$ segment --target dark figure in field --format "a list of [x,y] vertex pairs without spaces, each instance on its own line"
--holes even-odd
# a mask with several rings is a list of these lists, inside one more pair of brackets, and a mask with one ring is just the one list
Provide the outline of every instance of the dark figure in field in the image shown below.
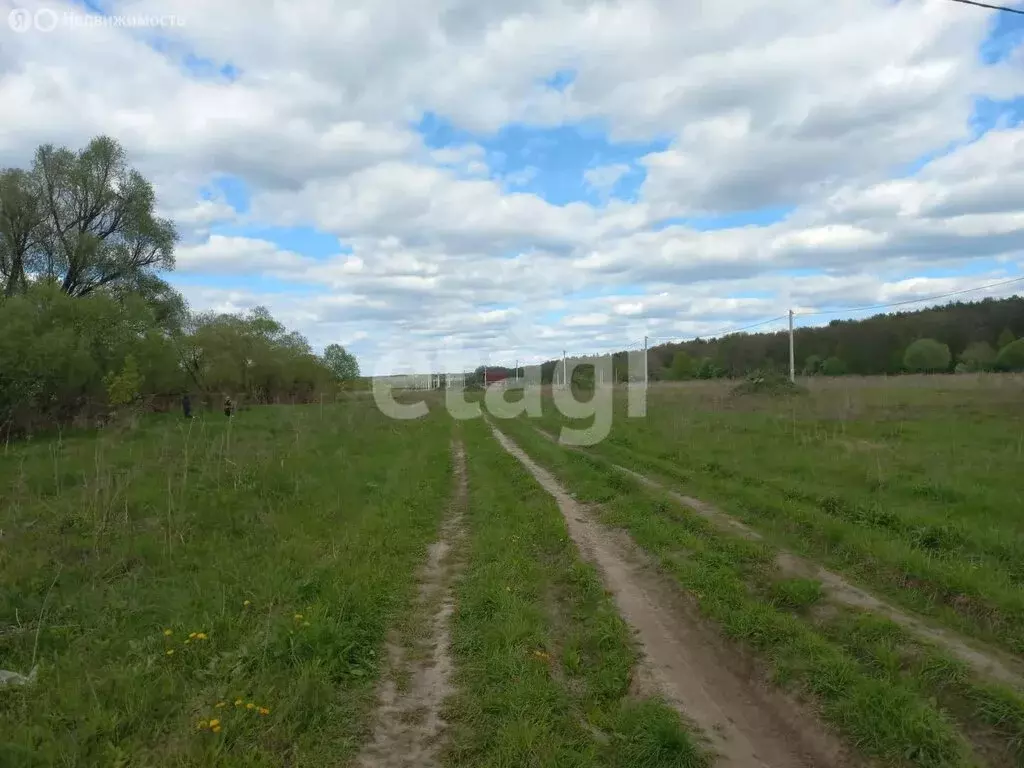
[[183,411],[185,418],[192,418],[191,409],[191,402],[189,394],[185,394],[182,398],[182,405]]
[[233,404],[231,398],[227,395],[224,400],[224,415],[230,417],[233,409]]

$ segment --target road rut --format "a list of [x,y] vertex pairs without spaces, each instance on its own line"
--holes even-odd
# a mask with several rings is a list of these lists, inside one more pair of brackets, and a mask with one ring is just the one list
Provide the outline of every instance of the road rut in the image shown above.
[[750,665],[728,647],[717,632],[702,620],[693,604],[651,564],[627,535],[606,528],[591,518],[585,508],[573,499],[549,472],[535,463],[517,445],[492,425],[493,434],[502,446],[520,462],[558,503],[570,534],[583,555],[597,567],[623,618],[632,626],[645,660],[641,675],[686,718],[701,728],[719,758],[718,765],[746,768],[792,768],[814,766],[833,768],[852,763],[844,747],[796,702],[762,685],[751,673]]
[[[463,515],[468,503],[468,492],[465,453],[460,442],[452,446],[455,488],[452,502],[442,523],[440,538],[429,547],[427,559],[417,576],[419,592],[414,614],[425,631],[423,637],[404,643],[394,632],[388,643],[389,669],[378,690],[378,705],[373,719],[374,727],[372,739],[365,746],[356,763],[363,768],[430,768],[440,765],[438,754],[446,725],[441,714],[444,701],[451,692],[452,661],[450,649],[450,622],[455,606],[453,587],[460,565],[455,554],[464,535]],[[399,674],[407,677],[407,685],[399,687]]]
[[[850,582],[836,573],[785,550],[780,550],[775,562],[781,572],[790,577],[814,578],[822,583],[827,600],[861,610],[869,610],[884,616],[918,637],[943,649],[973,669],[978,676],[1024,691],[1024,668],[1020,663],[994,648],[978,649],[958,633],[926,623]],[[707,502],[680,493],[653,479],[602,458],[614,469],[635,479],[642,484],[664,493],[706,519],[722,531],[751,540],[763,540],[758,532]],[[538,433],[547,439],[560,445],[556,437],[537,428]],[[585,453],[575,446],[562,445],[568,449]]]

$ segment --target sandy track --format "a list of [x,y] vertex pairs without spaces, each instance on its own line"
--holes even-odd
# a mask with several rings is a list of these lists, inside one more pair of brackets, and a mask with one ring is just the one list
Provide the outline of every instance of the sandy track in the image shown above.
[[[869,610],[884,616],[920,638],[942,648],[970,667],[981,677],[1024,690],[1024,667],[1008,655],[994,648],[978,649],[968,640],[954,631],[930,625],[851,583],[838,574],[787,551],[781,549],[775,563],[782,573],[791,577],[814,578],[821,582],[828,600],[861,610]],[[707,502],[680,493],[655,480],[609,461],[609,465],[646,486],[667,494],[679,503],[706,519],[722,531],[751,540],[763,540],[761,534]],[[542,430],[536,429],[539,434],[551,441],[559,444],[557,438]],[[581,450],[573,446],[561,446],[571,450]]]
[[[452,446],[455,488],[452,501],[441,527],[440,538],[429,547],[427,559],[417,575],[419,592],[414,614],[416,627],[405,644],[394,632],[388,642],[388,671],[378,690],[378,705],[374,717],[373,737],[365,746],[355,764],[365,768],[420,768],[440,765],[438,753],[446,724],[440,715],[444,701],[451,691],[452,660],[450,650],[450,620],[455,606],[453,586],[460,565],[453,554],[464,534],[462,518],[468,502],[468,489],[464,448],[460,442]],[[398,681],[401,675],[408,683],[400,687]]]
[[601,526],[566,492],[551,474],[531,460],[518,446],[491,425],[496,438],[557,501],[571,535],[584,557],[596,565],[623,618],[633,627],[645,660],[641,675],[643,688],[651,686],[704,732],[721,765],[745,768],[787,768],[801,766],[841,766],[851,763],[839,741],[824,730],[802,707],[782,694],[760,685],[746,660],[729,650],[715,631],[702,621],[691,601],[651,565],[629,537]]

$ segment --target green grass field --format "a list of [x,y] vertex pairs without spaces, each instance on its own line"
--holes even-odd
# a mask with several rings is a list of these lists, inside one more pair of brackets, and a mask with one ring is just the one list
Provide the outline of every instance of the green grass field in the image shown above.
[[[651,387],[646,418],[627,419],[622,393],[616,393],[616,415],[610,437],[580,454],[549,442],[537,430],[556,435],[561,425],[584,427],[585,420],[566,419],[546,400],[544,418],[501,421],[501,426],[537,459],[551,467],[580,498],[599,504],[606,525],[625,529],[700,600],[702,610],[730,636],[768,661],[772,678],[816,701],[820,712],[866,752],[889,762],[936,765],[1024,763],[1024,698],[1021,690],[980,679],[961,663],[884,618],[836,605],[821,611],[822,585],[812,579],[788,579],[774,563],[780,547],[831,567],[895,603],[1019,657],[1022,649],[1024,524],[1019,516],[1023,388],[1011,379],[974,387],[943,387],[940,380],[818,388],[799,398],[731,398],[721,385]],[[664,486],[713,503],[765,536],[760,543],[721,533],[666,494],[646,488],[614,468],[618,464],[660,481]]]
[[216,765],[323,765],[351,757],[362,738],[385,633],[410,599],[413,569],[434,536],[449,490],[449,421],[443,417],[397,425],[370,408],[282,407],[249,410],[230,421],[210,416],[189,425],[179,418],[151,417],[138,430],[11,446],[0,466],[2,549],[0,568],[0,668],[25,672],[38,663],[38,682],[32,687],[0,690],[0,764],[13,766]]
[[[720,506],[779,543],[847,573],[909,607],[932,616],[964,632],[1024,655],[1024,485],[1020,480],[1024,457],[1024,380],[997,376],[971,387],[953,377],[895,379],[881,387],[879,379],[814,387],[805,398],[729,398],[728,384],[651,387],[646,420],[626,418],[623,396],[618,398],[612,434],[593,451],[626,467],[658,477]],[[555,432],[565,419],[549,404],[540,425]]]
[[[378,765],[367,757],[383,683],[393,678],[401,695],[416,687],[416,675],[389,662],[395,642],[419,648],[405,663],[428,673],[437,605],[422,605],[422,566],[449,527],[461,476],[465,478],[459,533],[440,572],[454,607],[443,645],[452,669],[439,715],[447,727],[422,764],[454,766],[702,766],[714,764],[705,736],[669,703],[637,686],[639,648],[597,571],[573,542],[555,500],[492,436],[487,422],[451,420],[434,397],[430,417],[409,421],[388,420],[366,397],[326,406],[257,407],[232,418],[145,416],[139,423],[0,446],[0,669],[36,674],[30,685],[0,687],[0,766],[269,766]],[[904,609],[1012,655],[1024,653],[1024,525],[1021,521],[1022,387],[1008,377],[972,383],[942,376],[935,380],[820,386],[798,398],[730,398],[720,385],[653,387],[646,419],[627,419],[620,401],[610,438],[580,453],[555,444],[536,431],[556,432],[565,419],[546,401],[544,418],[495,421],[609,531],[627,532],[681,597],[691,600],[728,651],[756,671],[753,681],[794,695],[856,754],[890,766],[1024,765],[1023,691],[991,681],[888,618],[830,603],[819,582],[782,573],[775,558],[782,547],[828,567]],[[667,494],[620,473],[612,464],[622,465],[724,509],[765,536],[755,542],[721,531]],[[452,441],[465,449],[465,472],[457,470]],[[434,715],[414,711],[409,728]]]

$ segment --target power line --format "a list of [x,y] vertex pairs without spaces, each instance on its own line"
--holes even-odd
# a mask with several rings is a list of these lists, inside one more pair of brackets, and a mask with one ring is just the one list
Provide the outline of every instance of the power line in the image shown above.
[[[786,319],[787,315],[782,315],[740,327],[716,331],[708,334],[701,334],[692,338],[715,338],[733,334],[759,327],[781,320]],[[650,337],[650,341],[658,341],[673,342],[677,337]]]
[[813,312],[797,312],[794,316],[805,317],[849,313],[889,308],[924,302],[933,301],[976,291],[984,290],[1014,283],[1024,281],[1024,276],[1021,276],[986,285],[963,289],[933,296],[923,297],[885,304],[869,305],[854,307],[848,307],[830,310],[824,310]]
[[[1016,277],[992,283],[930,296],[883,304],[867,305],[811,312],[794,313],[794,317],[811,317],[824,315],[849,314],[864,311],[884,309],[939,300],[950,297],[1012,284],[1024,281],[1024,276]],[[683,343],[697,339],[714,339],[764,326],[771,323],[787,319],[788,313],[739,327],[729,328],[679,340],[680,337],[648,337],[648,342],[675,343]],[[642,341],[636,341],[627,345],[624,351],[641,351]],[[606,352],[588,357],[598,357],[614,355],[616,352]],[[551,362],[560,363],[560,359]]]
[[1024,15],[1024,9],[1020,9],[980,2],[977,0],[950,0],[950,1],[979,7],[994,10],[1016,14]]

